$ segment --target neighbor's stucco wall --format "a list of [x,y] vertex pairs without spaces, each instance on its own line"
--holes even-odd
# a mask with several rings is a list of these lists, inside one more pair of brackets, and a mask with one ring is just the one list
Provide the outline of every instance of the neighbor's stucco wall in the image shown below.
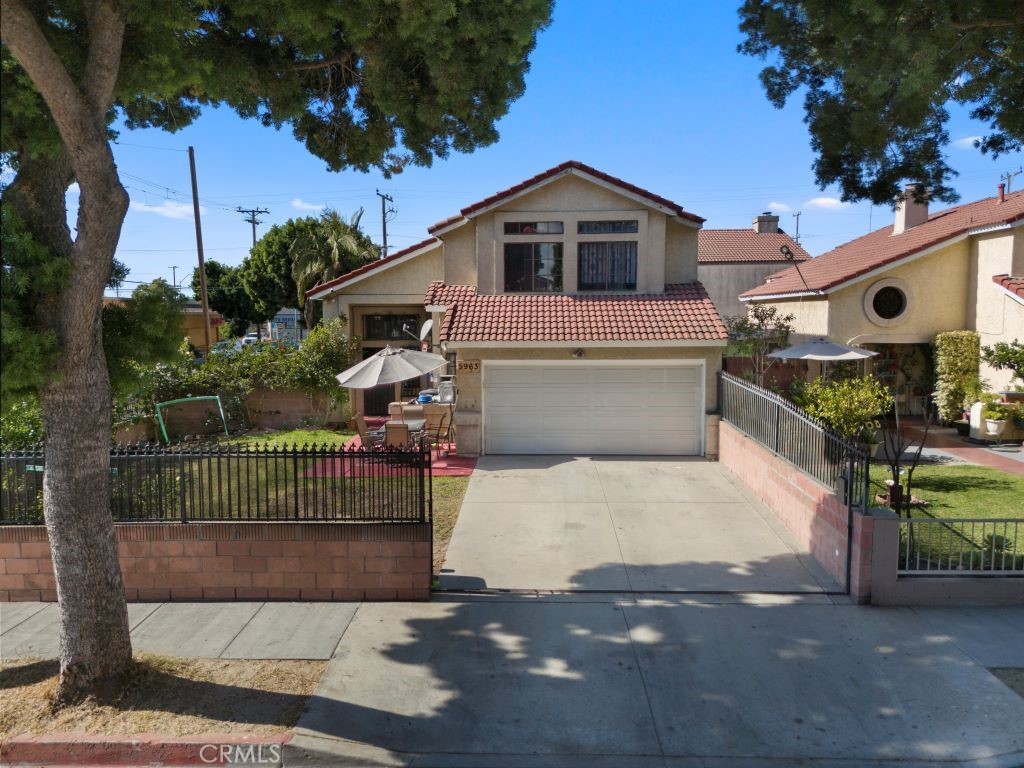
[[[1015,271],[1015,258],[1024,247],[1024,233],[1018,228],[1009,232],[993,233],[972,238],[971,251],[972,275],[969,311],[974,320],[974,329],[979,333],[981,346],[990,346],[997,342],[1024,341],[1024,304],[1008,295],[1006,291],[991,280],[994,275],[1005,274],[1021,274]],[[1011,386],[1012,375],[1010,371],[995,369],[982,362],[979,375],[991,391],[1005,391]]]
[[760,302],[776,308],[781,316],[792,314],[794,318],[791,323],[794,330],[790,341],[795,344],[828,334],[830,307],[829,302],[823,298],[804,297],[797,300],[778,302]]
[[[591,348],[587,347],[579,364],[584,367],[588,361],[603,360],[665,360],[674,359],[703,360],[705,368],[705,411],[712,414],[717,408],[717,375],[721,368],[723,347],[621,347]],[[482,382],[483,364],[477,372],[460,371],[457,378],[458,396],[455,417],[458,450],[460,454],[479,455],[482,449]],[[457,351],[459,361],[477,360],[483,362],[499,360],[535,360],[539,362],[553,360],[571,360],[572,348],[521,348],[504,347],[461,349]]]
[[698,280],[702,283],[719,312],[723,316],[746,316],[748,312],[747,304],[739,300],[739,294],[763,284],[766,277],[779,271],[784,265],[774,263],[707,263],[698,265]]
[[[938,332],[968,328],[973,324],[973,317],[968,317],[968,288],[970,284],[970,244],[963,240],[872,277],[837,291],[829,296],[828,337],[842,343],[929,343]],[[864,308],[864,295],[877,281],[899,278],[908,294],[908,306],[899,322],[884,327],[871,322]]]

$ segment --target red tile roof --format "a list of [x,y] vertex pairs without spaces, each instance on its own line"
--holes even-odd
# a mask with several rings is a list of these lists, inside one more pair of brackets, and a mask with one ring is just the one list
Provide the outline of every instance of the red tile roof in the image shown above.
[[1015,277],[1005,274],[993,276],[993,281],[1010,293],[1014,294],[1019,297],[1024,298],[1024,277]]
[[431,237],[386,257],[369,263],[329,281],[315,286],[305,293],[307,297],[341,285],[356,277],[387,265],[402,257],[432,244],[441,244],[438,239]]
[[594,168],[578,161],[567,161],[511,187],[461,209],[460,213],[437,223],[428,228],[428,232],[432,233],[462,221],[473,213],[493,205],[509,197],[520,193],[553,177],[567,172],[578,171],[618,187],[626,191],[644,198],[654,204],[670,209],[674,215],[701,224],[705,219],[684,210],[682,206],[665,198]]
[[[750,228],[742,229],[701,229],[698,234],[698,263],[758,262],[781,262],[804,261],[812,257],[786,233],[759,233]],[[794,259],[788,260],[779,249],[786,245],[792,252]]]
[[452,342],[537,342],[725,340],[728,333],[701,283],[668,285],[664,294],[635,295],[623,294],[588,295],[544,294],[512,294],[480,295],[475,286],[432,282],[424,299],[426,305],[441,305],[447,308],[440,329],[440,340]]
[[993,197],[936,212],[930,215],[928,221],[894,236],[891,225],[844,244],[799,266],[790,268],[769,277],[766,283],[740,295],[743,299],[791,293],[824,292],[857,277],[937,245],[972,230],[1016,222],[1024,218],[1024,190],[1006,196],[1005,202],[999,203],[997,198]]

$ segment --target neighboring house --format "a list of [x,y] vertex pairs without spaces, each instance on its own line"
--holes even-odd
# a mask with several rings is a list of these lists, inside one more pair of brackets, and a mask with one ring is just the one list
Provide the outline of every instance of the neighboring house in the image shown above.
[[[183,311],[183,329],[184,336],[196,349],[205,350],[205,338],[202,308],[199,301],[187,301]],[[220,327],[225,323],[220,314],[211,309],[210,314],[211,337],[210,341],[211,345],[219,340]],[[103,304],[121,304],[126,300],[120,297],[103,296]]]
[[699,231],[698,248],[698,277],[722,317],[747,315],[747,307],[739,298],[739,294],[762,284],[768,276],[775,273],[788,264],[801,263],[811,258],[803,248],[779,227],[779,216],[766,212],[753,219],[752,228],[738,229],[703,229]]
[[[764,284],[742,294],[742,301],[770,304],[795,315],[796,340],[823,335],[843,343],[860,345],[881,352],[873,361],[874,373],[890,384],[898,399],[908,403],[911,412],[920,414],[932,389],[932,355],[930,345],[937,333],[952,330],[974,330],[980,333],[982,345],[1024,338],[1024,209],[1024,192],[999,195],[929,214],[927,204],[909,198],[897,206],[894,225],[879,229],[804,263],[770,276]],[[981,375],[994,390],[1005,389],[1010,379],[1009,371],[996,371],[983,365]]]
[[[459,390],[455,421],[460,453],[702,454],[715,448],[717,435],[707,436],[707,414],[716,411],[716,380],[727,332],[697,276],[698,233],[703,220],[675,203],[577,162],[567,162],[474,204],[429,229],[432,238],[313,289],[307,297],[324,301],[324,317],[343,315],[368,356],[387,344],[416,347],[422,322],[433,319],[429,345],[451,359]],[[351,393],[354,408],[368,414],[385,413],[388,401],[414,394],[426,381]]]

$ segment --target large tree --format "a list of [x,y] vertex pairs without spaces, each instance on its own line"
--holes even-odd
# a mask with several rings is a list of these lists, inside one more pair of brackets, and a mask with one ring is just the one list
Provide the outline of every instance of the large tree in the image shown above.
[[[440,4],[361,0],[351,2],[228,0],[214,4],[194,2],[156,3],[133,0],[4,0],[0,6],[3,45],[0,150],[17,175],[3,197],[47,257],[34,270],[59,265],[38,312],[25,314],[24,325],[46,341],[46,377],[37,382],[45,423],[44,513],[52,551],[60,616],[60,679],[57,698],[70,701],[118,681],[130,664],[131,646],[109,498],[110,381],[102,344],[102,298],[128,204],[109,143],[114,122],[122,119],[127,127],[181,128],[196,119],[205,105],[228,104],[240,115],[279,128],[287,125],[298,140],[332,169],[378,167],[386,173],[496,141],[495,122],[523,91],[527,56],[550,14],[550,0],[454,0]],[[81,187],[74,235],[66,222],[65,192],[74,181]]]
[[995,156],[1020,150],[1024,139],[1024,4],[1017,0],[905,0],[896,4],[885,0],[744,0],[740,10],[740,30],[747,35],[739,51],[775,61],[761,71],[761,80],[770,102],[780,109],[797,90],[804,93],[805,118],[816,157],[814,169],[818,185],[839,184],[844,201],[869,200],[877,204],[892,204],[905,181],[922,183],[935,199],[951,202],[958,198],[950,183],[955,174],[942,152],[950,140],[947,130],[949,104],[968,105],[971,116],[989,124],[989,132],[976,142],[980,149]]
[[[272,318],[279,307],[275,308],[269,303],[255,301],[242,280],[242,267],[230,267],[214,260],[205,261],[205,268],[209,308],[220,313],[229,323],[231,336],[243,336],[251,324],[257,324],[257,329],[264,322]],[[198,266],[193,271],[191,284],[194,295],[200,296],[200,280]]]
[[296,298],[303,310],[307,328],[312,329],[316,321],[314,304],[306,299],[306,293],[316,285],[333,279],[379,258],[380,250],[361,230],[361,219],[364,211],[361,207],[346,221],[336,210],[328,209],[322,213],[315,228],[300,233],[292,242],[289,250],[292,262],[292,275],[296,291]]
[[291,244],[298,238],[312,237],[319,226],[319,219],[311,216],[288,220],[284,224],[272,226],[260,239],[240,266],[239,275],[242,284],[260,312],[269,311],[272,315],[282,308],[302,309],[302,304],[297,295],[297,290],[292,272]]

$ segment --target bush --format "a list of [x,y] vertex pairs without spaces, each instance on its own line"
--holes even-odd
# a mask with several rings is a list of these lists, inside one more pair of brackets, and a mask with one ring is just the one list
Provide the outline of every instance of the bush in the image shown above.
[[881,382],[871,377],[863,377],[830,382],[820,378],[807,385],[803,393],[803,406],[808,413],[842,436],[848,438],[856,437],[864,428],[877,424],[876,418],[893,406],[893,398]]
[[937,379],[935,395],[940,417],[943,421],[950,422],[960,418],[964,408],[970,405],[967,401],[972,393],[974,383],[977,379],[980,360],[980,338],[978,333],[973,331],[951,331],[937,334],[935,338],[935,354]]
[[994,368],[1001,370],[1010,370],[1013,374],[1013,380],[1024,384],[1024,345],[1015,339],[1012,343],[998,342],[991,347],[987,346],[982,348],[981,356],[984,361]]
[[0,450],[25,450],[43,445],[44,430],[41,409],[38,400],[34,398],[11,402],[0,414]]

